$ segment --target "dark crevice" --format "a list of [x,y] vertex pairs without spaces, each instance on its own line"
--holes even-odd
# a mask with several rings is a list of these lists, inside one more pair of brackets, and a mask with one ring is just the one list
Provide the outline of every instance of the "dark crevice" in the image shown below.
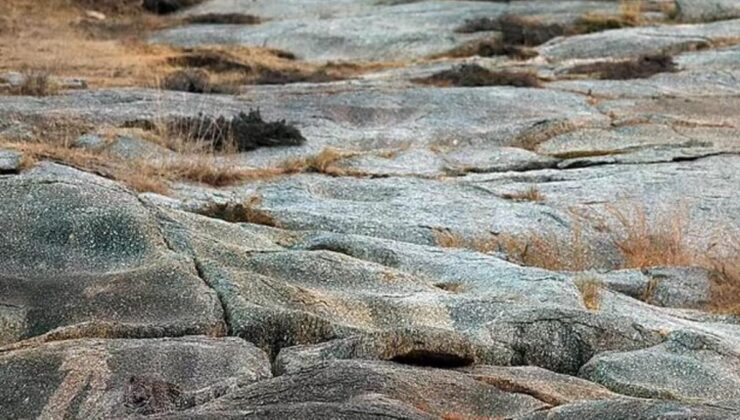
[[198,276],[203,282],[207,287],[213,291],[221,307],[223,315],[223,319],[225,332],[227,336],[232,336],[231,325],[231,321],[229,312],[227,306],[224,301],[222,297],[220,292],[211,286],[207,280],[207,276],[203,269],[201,264],[197,258],[198,257],[193,257],[193,262]]
[[451,354],[418,349],[420,350],[413,350],[407,353],[395,356],[389,360],[401,364],[416,366],[448,369],[457,368],[471,365],[475,362],[472,358]]

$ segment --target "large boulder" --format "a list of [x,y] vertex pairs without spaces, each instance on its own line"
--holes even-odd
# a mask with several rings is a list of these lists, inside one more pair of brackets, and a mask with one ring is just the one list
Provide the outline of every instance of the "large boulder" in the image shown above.
[[599,383],[620,394],[649,398],[680,400],[690,402],[714,403],[724,400],[740,400],[740,358],[735,347],[711,337],[686,331],[678,331],[671,334],[666,342],[653,347],[629,352],[610,352],[598,355],[588,362],[581,370],[579,375],[589,380]]
[[0,351],[0,410],[5,418],[120,418],[136,414],[149,414],[186,408],[216,397],[235,387],[271,377],[269,362],[265,354],[250,344],[236,338],[187,337],[158,339],[84,339],[55,342],[8,351]]
[[[123,336],[146,337],[191,334],[223,334],[225,330],[222,308],[215,293],[199,277],[191,259],[173,253],[168,247],[153,216],[134,194],[115,183],[93,175],[51,164],[45,164],[20,175],[0,178],[0,279],[0,345],[44,334],[56,329],[66,330],[66,336]],[[65,332],[55,331],[63,337]]]
[[736,0],[676,0],[677,14],[677,18],[684,22],[703,22],[728,19],[740,18],[740,1]]
[[464,373],[446,370],[412,367],[385,362],[344,360],[327,362],[299,372],[288,374],[237,389],[220,398],[169,418],[203,418],[216,415],[233,416],[240,413],[247,418],[326,418],[386,418],[392,414],[400,418],[436,418],[517,416],[550,406],[528,395],[504,392],[493,386],[474,379]]

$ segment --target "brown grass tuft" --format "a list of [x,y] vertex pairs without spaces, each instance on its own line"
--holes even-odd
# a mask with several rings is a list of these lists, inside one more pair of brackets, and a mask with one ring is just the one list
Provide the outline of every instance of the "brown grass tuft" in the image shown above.
[[689,266],[694,262],[695,258],[685,235],[689,224],[687,210],[676,210],[661,215],[653,220],[649,220],[644,208],[637,206],[622,208],[610,205],[607,210],[613,222],[611,228],[612,240],[622,257],[622,268],[638,268],[660,266]]
[[503,194],[502,197],[506,199],[518,202],[541,202],[545,200],[545,197],[536,186],[530,186],[527,190],[513,193]]
[[623,80],[643,78],[647,78],[660,73],[677,71],[677,67],[671,55],[662,53],[660,54],[645,55],[629,60],[600,62],[578,65],[573,67],[568,70],[568,74],[586,74],[600,79],[613,80]]
[[267,212],[259,208],[262,201],[260,196],[255,195],[249,198],[242,203],[211,203],[202,208],[198,213],[209,217],[216,218],[227,221],[231,223],[248,223],[257,224],[274,227],[281,227],[280,223],[271,215]]
[[8,93],[15,95],[36,96],[49,96],[58,93],[59,89],[59,85],[48,71],[42,70],[26,70],[22,72],[23,81],[20,85],[11,87]]
[[589,310],[596,311],[600,308],[601,298],[601,292],[603,288],[603,283],[598,278],[590,276],[577,276],[574,281],[575,284],[581,294],[584,306]]
[[283,162],[279,167],[288,173],[309,172],[314,172],[334,176],[363,175],[349,169],[343,168],[336,164],[343,159],[359,155],[359,152],[345,151],[329,147],[327,147],[318,154],[304,158],[290,159]]
[[716,312],[740,316],[740,231],[728,231],[724,229],[717,233],[721,241],[712,245],[708,253],[701,260],[704,266],[713,270],[712,278],[711,299],[710,309]]
[[536,87],[542,87],[541,83],[536,74],[529,72],[497,71],[492,71],[476,64],[464,64],[437,73],[429,77],[415,80],[415,82],[420,83],[443,87],[455,86],[466,87],[493,86]]
[[434,288],[435,287],[445,291],[452,293],[460,293],[465,291],[466,287],[464,284],[455,282],[446,282],[434,284]]
[[[239,68],[220,69],[204,68],[212,72],[212,86],[223,86],[230,93],[235,86],[253,83],[263,77],[263,73],[270,75],[273,82],[276,71],[292,80],[317,80],[320,76],[334,80],[398,65],[394,63],[381,63],[349,65],[326,64],[320,65],[296,61],[292,54],[265,48],[237,46],[203,46],[195,48],[178,48],[170,46],[149,44],[145,41],[152,31],[180,24],[182,20],[176,16],[158,16],[147,13],[142,9],[140,0],[2,0],[0,4],[0,72],[17,71],[23,68],[44,69],[58,77],[84,78],[91,88],[122,86],[156,87],[167,74],[189,67],[201,67],[192,63],[178,63],[178,57],[209,53],[228,55],[232,62],[239,64]],[[90,9],[102,12],[107,16],[102,20],[89,17],[85,12]]]

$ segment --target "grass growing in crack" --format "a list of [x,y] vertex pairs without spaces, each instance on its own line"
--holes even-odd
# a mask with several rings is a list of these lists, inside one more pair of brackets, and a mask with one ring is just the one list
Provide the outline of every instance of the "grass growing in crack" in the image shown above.
[[574,66],[568,70],[568,74],[587,74],[598,79],[615,80],[623,80],[645,78],[661,73],[677,71],[677,67],[671,56],[664,53],[645,55],[633,59],[618,61],[599,62]]
[[545,196],[541,193],[537,186],[532,186],[527,189],[523,191],[519,192],[503,194],[502,197],[506,199],[518,202],[541,202],[545,200]]
[[[539,232],[531,231],[518,234],[481,235],[473,238],[466,238],[446,230],[434,230],[436,243],[441,247],[469,249],[484,253],[503,252],[513,261],[522,265],[539,267],[555,271],[581,272],[591,269],[636,269],[654,267],[701,267],[711,272],[710,304],[708,309],[717,313],[740,316],[740,232],[736,229],[721,229],[714,235],[715,239],[707,249],[697,249],[689,240],[685,233],[691,230],[691,220],[686,209],[681,208],[655,213],[650,218],[644,207],[637,205],[623,205],[619,206],[608,206],[604,216],[594,221],[593,229],[607,235],[607,241],[618,252],[621,262],[615,264],[595,258],[591,248],[584,238],[585,219],[575,219],[569,237],[563,237],[551,232]],[[659,280],[651,280],[644,291],[643,300],[649,304],[652,300],[659,285]]]
[[10,87],[7,93],[13,95],[36,96],[48,96],[56,94],[59,92],[59,85],[48,70],[24,70],[21,74],[22,80],[19,85]]
[[622,256],[622,268],[638,268],[660,266],[689,266],[695,262],[695,254],[686,237],[689,222],[687,210],[677,209],[666,213],[657,218],[649,219],[647,212],[643,207],[622,208],[615,206],[607,206],[607,212],[613,222],[610,230],[612,234],[612,241]]
[[345,151],[329,147],[326,147],[319,154],[303,158],[289,159],[280,164],[279,167],[290,173],[309,172],[321,173],[333,176],[338,176],[355,175],[355,171],[338,166],[337,163],[343,159],[350,157],[357,156],[360,152]]
[[206,216],[223,220],[233,223],[247,223],[258,224],[273,227],[281,227],[280,223],[270,214],[259,207],[262,202],[262,198],[257,195],[247,198],[243,203],[210,203],[198,211],[198,213]]
[[601,294],[603,287],[603,283],[598,278],[591,276],[577,276],[574,281],[575,284],[581,295],[584,306],[589,310],[594,311],[598,311],[601,303]]
[[476,64],[463,64],[448,70],[444,70],[426,78],[416,79],[415,82],[443,87],[455,86],[462,87],[501,86],[528,87],[542,87],[541,83],[536,74],[530,72],[516,71],[493,71]]

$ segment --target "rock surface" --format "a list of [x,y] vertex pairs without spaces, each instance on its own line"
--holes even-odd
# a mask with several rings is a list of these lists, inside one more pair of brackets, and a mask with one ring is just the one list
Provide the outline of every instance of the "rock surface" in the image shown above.
[[[585,16],[624,18],[618,1],[541,1],[209,0],[176,12],[173,25],[152,35],[149,42],[190,46],[233,43],[283,49],[309,61],[376,62],[373,70],[334,82],[235,87],[235,95],[197,94],[133,87],[70,91],[47,97],[3,96],[0,102],[0,374],[0,418],[309,418],[717,419],[740,418],[740,322],[737,311],[717,307],[721,262],[726,268],[739,257],[732,238],[740,238],[740,71],[740,22],[735,1],[646,1],[635,26],[560,36],[539,45],[509,46],[527,57],[428,57],[471,47],[471,42],[500,42],[501,31],[459,32],[462,24],[514,14],[538,22],[575,28]],[[283,120],[299,129],[305,144],[207,156],[207,167],[198,167],[192,156],[149,141],[168,119],[205,115],[229,117],[256,109],[269,121]],[[416,80],[467,62],[493,71],[526,72],[542,81],[541,89],[503,86],[451,87],[419,84]],[[660,52],[672,54],[676,70],[638,79],[606,80],[568,73],[576,66],[614,61]],[[107,160],[144,178],[163,171],[169,196],[131,189],[136,185],[98,162]],[[256,15],[261,24],[185,24],[187,16],[226,13]],[[70,121],[69,155],[37,151],[38,141]],[[94,156],[89,172],[81,170],[80,156]],[[657,247],[657,262],[637,260]],[[720,259],[708,257],[718,248],[727,251]],[[252,174],[233,183],[232,174]]]

